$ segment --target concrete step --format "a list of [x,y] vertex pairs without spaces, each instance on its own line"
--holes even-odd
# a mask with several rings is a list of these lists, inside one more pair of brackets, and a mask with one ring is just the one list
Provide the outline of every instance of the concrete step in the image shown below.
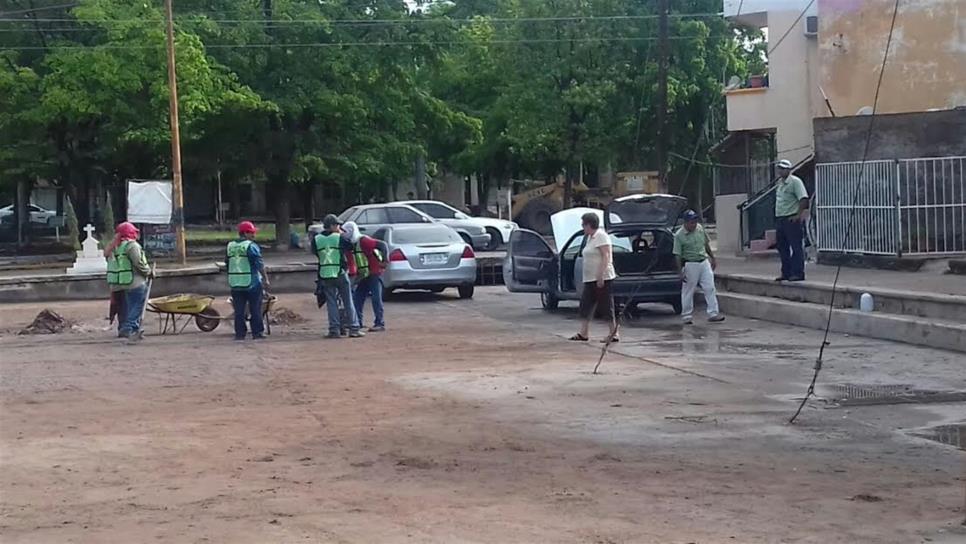
[[[966,323],[937,319],[931,319],[877,312],[865,313],[857,310],[836,308],[832,311],[831,328],[832,332],[894,341],[966,353]],[[718,300],[722,311],[727,315],[733,315],[815,329],[824,330],[828,319],[828,305],[807,302],[795,302],[767,296],[759,296],[729,292],[718,292]]]
[[[860,296],[867,291],[873,296],[875,313],[885,313],[903,316],[943,320],[966,323],[966,296],[941,295],[917,291],[903,291],[879,288],[861,288],[839,285],[836,290],[835,301],[836,307],[858,309]],[[789,301],[814,303],[826,306],[830,303],[832,296],[832,285],[828,283],[810,281],[796,282],[776,282],[772,279],[731,273],[717,273],[716,284],[720,291],[764,297],[770,297]]]

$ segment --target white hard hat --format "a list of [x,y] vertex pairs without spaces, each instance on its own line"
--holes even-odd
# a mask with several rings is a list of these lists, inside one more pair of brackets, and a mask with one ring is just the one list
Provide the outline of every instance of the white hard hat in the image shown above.
[[792,168],[792,164],[789,160],[785,159],[784,159],[780,161],[779,161],[777,167],[778,165],[778,168],[786,169],[790,169]]

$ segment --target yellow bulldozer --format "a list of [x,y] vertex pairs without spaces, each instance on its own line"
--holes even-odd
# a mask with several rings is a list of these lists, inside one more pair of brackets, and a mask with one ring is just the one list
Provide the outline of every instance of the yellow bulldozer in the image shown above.
[[[522,227],[544,234],[551,234],[550,216],[563,209],[565,182],[562,178],[557,181],[521,192],[512,196],[512,219]],[[604,209],[613,199],[633,194],[652,193],[660,193],[658,171],[643,171],[641,172],[617,172],[615,182],[611,187],[599,188],[590,188],[582,182],[573,183],[572,205]]]

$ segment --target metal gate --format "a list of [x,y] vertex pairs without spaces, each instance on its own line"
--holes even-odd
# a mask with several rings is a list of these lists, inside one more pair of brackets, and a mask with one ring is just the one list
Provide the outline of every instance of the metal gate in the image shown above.
[[966,157],[952,157],[824,163],[816,165],[815,207],[818,251],[843,252],[879,255],[946,255],[966,253]]
[[901,224],[903,253],[913,255],[942,255],[966,253],[966,170],[966,157],[946,157],[907,160],[899,161],[898,168],[899,190],[901,206]]
[[879,255],[901,255],[901,246],[899,228],[900,221],[896,162],[891,160],[863,161],[816,164],[815,206],[817,233],[817,244],[820,251],[859,253]]

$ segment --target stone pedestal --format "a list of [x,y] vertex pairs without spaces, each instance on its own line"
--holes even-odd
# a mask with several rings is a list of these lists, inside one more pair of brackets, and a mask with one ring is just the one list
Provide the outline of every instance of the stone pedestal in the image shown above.
[[107,261],[99,248],[98,241],[92,236],[95,230],[93,226],[89,224],[83,230],[88,234],[82,244],[82,250],[77,252],[77,256],[73,265],[65,271],[69,275],[92,274],[106,274],[107,270]]

